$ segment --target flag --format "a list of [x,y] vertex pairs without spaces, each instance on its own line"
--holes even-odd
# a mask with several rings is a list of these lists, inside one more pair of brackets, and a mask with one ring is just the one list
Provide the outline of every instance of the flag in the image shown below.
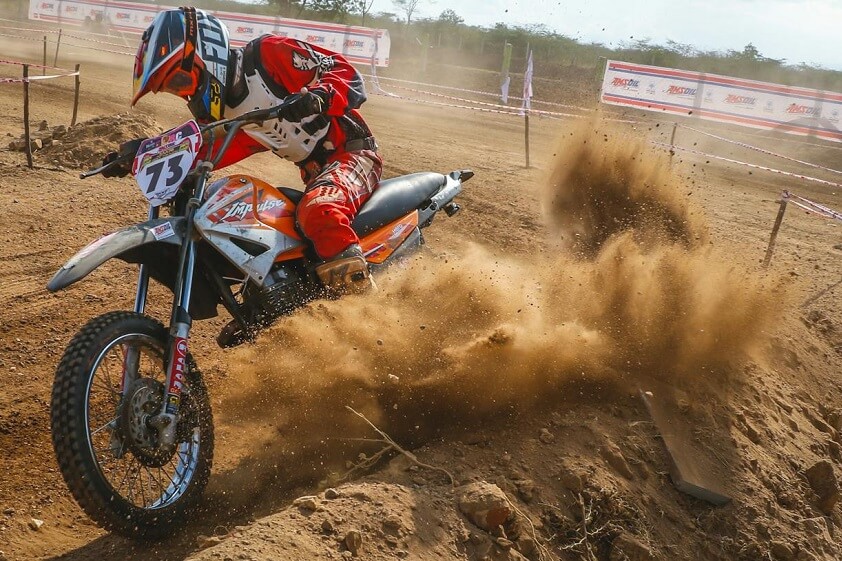
[[503,105],[508,103],[509,88],[511,77],[507,75],[501,86],[501,97]]
[[527,66],[524,75],[523,98],[522,109],[527,110],[531,109],[532,86],[533,66],[532,50],[530,50],[528,55]]

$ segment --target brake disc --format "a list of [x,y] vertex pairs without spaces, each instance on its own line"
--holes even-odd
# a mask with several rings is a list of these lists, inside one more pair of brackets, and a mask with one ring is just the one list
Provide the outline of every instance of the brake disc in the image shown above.
[[141,463],[148,467],[161,467],[169,461],[174,452],[160,449],[158,445],[158,432],[148,424],[149,419],[159,413],[164,399],[164,388],[161,382],[148,378],[140,378],[132,384],[123,399],[121,411],[121,427],[126,446]]

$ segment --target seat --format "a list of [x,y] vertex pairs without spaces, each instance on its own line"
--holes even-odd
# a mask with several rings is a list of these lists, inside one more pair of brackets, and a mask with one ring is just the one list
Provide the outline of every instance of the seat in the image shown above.
[[303,191],[287,187],[280,186],[276,188],[283,194],[287,197],[297,206],[305,193]]
[[437,192],[446,182],[445,176],[441,174],[432,172],[423,172],[398,177],[386,180],[380,182],[379,186],[364,205],[351,225],[358,236],[363,237],[388,224],[415,209]]

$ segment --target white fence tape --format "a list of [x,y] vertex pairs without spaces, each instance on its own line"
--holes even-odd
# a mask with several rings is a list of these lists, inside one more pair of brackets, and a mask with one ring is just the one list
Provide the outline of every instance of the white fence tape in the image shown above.
[[699,134],[725,142],[763,153],[810,167],[842,175],[842,171],[797,159],[793,158],[771,151],[745,143],[733,140],[688,126],[680,124],[676,124],[681,128],[695,132]]
[[842,213],[836,211],[830,208],[785,190],[783,190],[781,199],[793,204],[812,214],[815,214],[827,218],[842,221]]
[[783,175],[797,178],[830,186],[842,188],[842,184],[837,183],[830,181],[776,169],[720,156],[709,154],[701,151],[672,145],[660,142],[652,142],[652,144],[669,149],[682,151],[718,160],[741,165],[752,168],[771,172]]

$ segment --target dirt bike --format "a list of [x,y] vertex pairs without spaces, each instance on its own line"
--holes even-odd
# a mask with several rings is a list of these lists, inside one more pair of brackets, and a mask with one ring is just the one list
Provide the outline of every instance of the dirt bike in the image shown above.
[[[94,521],[106,529],[133,538],[162,537],[172,533],[198,501],[210,475],[214,442],[213,421],[207,389],[188,348],[192,321],[216,317],[220,303],[233,318],[217,339],[223,348],[247,342],[276,319],[326,294],[312,267],[318,261],[310,245],[296,230],[295,209],[303,193],[292,188],[276,187],[248,175],[232,175],[211,181],[210,174],[241,128],[283,115],[284,105],[201,126],[191,121],[141,143],[138,149],[80,177],[89,177],[117,165],[128,166],[149,202],[148,220],[102,237],[79,251],[50,279],[47,288],[54,292],[76,283],[112,257],[140,265],[133,311],[112,311],[91,320],[70,340],[55,374],[51,406],[52,440],[62,475],[77,502]],[[419,249],[423,243],[422,231],[442,209],[451,216],[460,210],[454,200],[473,173],[465,170],[443,175],[426,171],[382,181],[352,223],[373,274]],[[169,288],[174,293],[168,327],[145,314],[150,277]],[[203,141],[220,148],[196,162]],[[169,209],[168,217],[159,216],[162,205]]]

